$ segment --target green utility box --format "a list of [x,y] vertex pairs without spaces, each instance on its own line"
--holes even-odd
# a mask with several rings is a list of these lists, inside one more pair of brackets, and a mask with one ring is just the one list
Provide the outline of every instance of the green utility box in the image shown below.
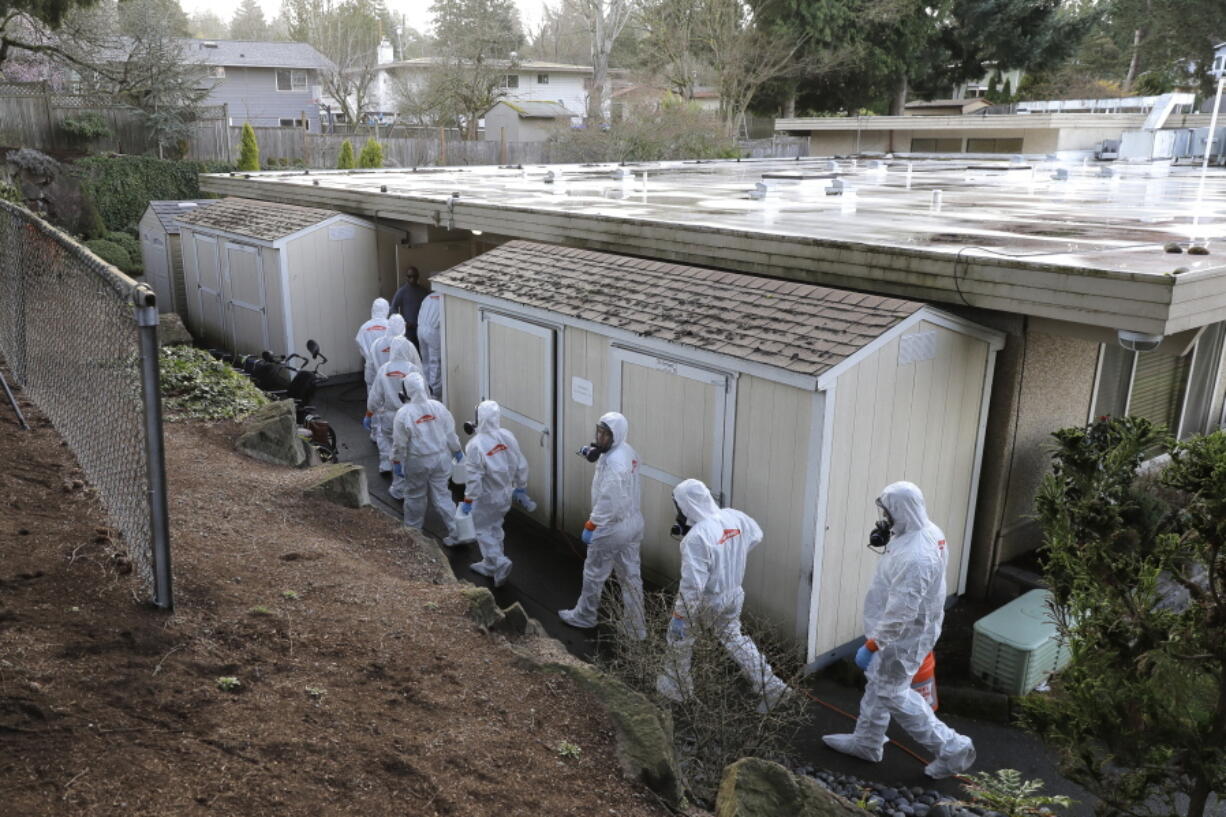
[[973,675],[998,691],[1014,695],[1026,694],[1046,681],[1050,675],[1064,667],[1069,659],[1068,649],[1061,640],[1048,605],[1050,594],[1047,590],[1035,589],[975,622],[971,666]]

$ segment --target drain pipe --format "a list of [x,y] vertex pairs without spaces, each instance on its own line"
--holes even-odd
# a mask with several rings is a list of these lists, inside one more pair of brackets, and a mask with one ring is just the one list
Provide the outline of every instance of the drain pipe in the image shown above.
[[154,605],[167,611],[173,608],[171,561],[162,410],[160,395],[159,349],[157,337],[158,317],[155,292],[146,284],[140,284],[132,291],[140,343],[142,392],[144,405],[145,440],[147,467],[147,490],[149,503],[154,587]]

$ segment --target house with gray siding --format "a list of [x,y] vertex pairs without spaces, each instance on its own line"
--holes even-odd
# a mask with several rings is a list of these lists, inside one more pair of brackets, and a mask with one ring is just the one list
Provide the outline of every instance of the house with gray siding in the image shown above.
[[212,85],[210,94],[202,104],[228,107],[229,125],[240,126],[248,122],[254,127],[304,127],[313,132],[319,132],[319,104],[322,93],[322,74],[335,68],[335,64],[307,43],[183,39],[184,60],[206,65]]

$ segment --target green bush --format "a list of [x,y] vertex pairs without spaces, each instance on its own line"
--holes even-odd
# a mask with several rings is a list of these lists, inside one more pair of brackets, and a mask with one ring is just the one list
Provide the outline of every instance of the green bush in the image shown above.
[[383,168],[383,146],[373,138],[369,138],[367,142],[362,149],[358,161],[359,168]]
[[338,156],[337,165],[337,169],[353,169],[355,166],[355,158],[352,143],[347,139],[342,142]]
[[132,259],[137,260],[141,258],[141,249],[139,240],[130,233],[125,231],[110,231],[103,237],[107,240],[122,246]]
[[248,414],[266,404],[269,400],[247,378],[231,367],[213,358],[208,352],[188,346],[172,346],[161,349],[160,386],[166,415],[172,419],[191,419],[214,420],[239,418]]
[[15,187],[6,183],[0,182],[0,200],[8,201],[14,203],[24,205],[24,200],[19,190]]
[[118,268],[122,271],[131,266],[132,262],[127,250],[119,244],[105,239],[94,239],[85,242],[84,246],[104,261]]
[[244,171],[260,171],[259,149],[255,133],[250,123],[244,123],[242,131],[240,149],[240,158],[238,164],[238,169]]
[[146,156],[112,155],[87,157],[74,163],[72,172],[80,178],[83,190],[97,208],[108,231],[117,231],[139,221],[152,200],[174,200],[200,198],[197,172],[202,172],[196,163],[164,160]]
[[76,116],[67,118],[61,123],[62,130],[71,137],[82,142],[87,142],[111,136],[112,131],[106,120],[101,114],[91,111],[84,111]]

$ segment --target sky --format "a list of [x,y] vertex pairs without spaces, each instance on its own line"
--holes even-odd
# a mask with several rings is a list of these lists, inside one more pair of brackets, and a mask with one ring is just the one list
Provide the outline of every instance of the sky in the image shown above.
[[[429,9],[434,0],[386,0],[386,4],[392,11],[405,14],[410,26],[424,33],[428,32],[430,25]],[[231,19],[241,0],[180,0],[180,4],[189,15],[205,11],[212,11],[227,22]],[[516,0],[525,32],[534,29],[542,16],[542,11],[546,4],[555,5],[559,0]],[[267,20],[279,14],[282,0],[258,0]]]

